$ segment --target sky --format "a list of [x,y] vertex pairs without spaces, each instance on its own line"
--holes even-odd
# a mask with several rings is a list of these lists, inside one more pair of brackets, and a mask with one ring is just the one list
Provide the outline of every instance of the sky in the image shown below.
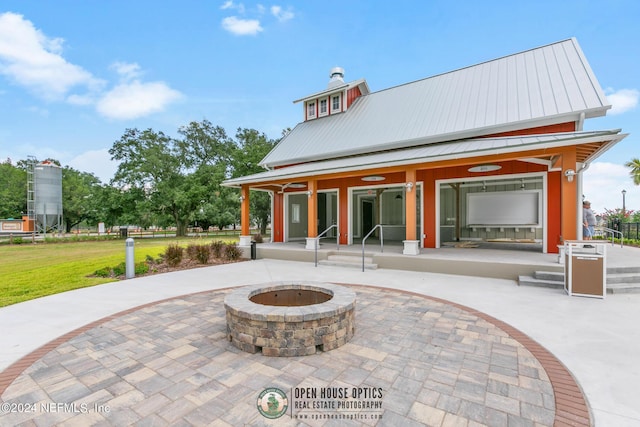
[[150,1],[4,0],[0,3],[0,161],[53,158],[77,170],[93,173],[107,184],[117,168],[107,152],[128,128],[152,129],[177,138],[180,127],[205,119],[235,135],[237,128],[253,128],[275,139],[302,120],[302,106],[292,101],[326,88],[331,67],[344,67],[346,82],[364,78],[373,92],[570,38],[575,36],[612,106],[606,117],[586,120],[584,130],[620,129],[630,135],[591,163],[584,174],[583,193],[597,213],[622,207],[624,189],[626,210],[640,210],[640,187],[634,186],[624,162],[640,157],[640,30],[638,24],[640,1],[630,0],[474,1],[430,0],[375,2],[369,0],[264,2],[213,0]]

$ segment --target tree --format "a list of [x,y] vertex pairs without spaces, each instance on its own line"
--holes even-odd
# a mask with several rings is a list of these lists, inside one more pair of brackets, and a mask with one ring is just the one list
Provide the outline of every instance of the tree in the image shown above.
[[95,175],[85,172],[84,173],[67,166],[62,169],[62,185],[63,215],[66,232],[70,232],[74,226],[88,220],[92,223],[96,224],[96,205],[97,201],[95,196],[100,187],[100,181]]
[[18,167],[12,165],[8,158],[6,162],[0,163],[0,218],[20,218],[22,214],[27,211],[27,176],[26,169]]
[[632,178],[635,185],[640,185],[640,159],[636,158],[633,158],[632,160],[625,163],[625,166],[631,169],[630,174]]
[[[265,134],[253,129],[241,129],[239,128],[236,133],[236,148],[234,151],[232,161],[232,177],[238,177],[256,173],[263,172],[264,168],[258,164],[273,148],[276,142],[267,138]],[[261,233],[265,234],[271,210],[271,201],[268,193],[260,191],[252,191],[250,198],[250,210],[252,219],[259,227]]]
[[161,132],[156,132],[151,129],[140,131],[136,129],[127,129],[124,134],[113,146],[109,151],[112,159],[120,162],[112,182],[124,191],[136,191],[144,196],[135,210],[140,214],[140,208],[144,205],[150,213],[154,213],[160,217],[167,215],[171,217],[176,227],[178,236],[185,236],[191,214],[197,207],[191,196],[193,190],[193,182],[187,177],[184,158],[176,141]]

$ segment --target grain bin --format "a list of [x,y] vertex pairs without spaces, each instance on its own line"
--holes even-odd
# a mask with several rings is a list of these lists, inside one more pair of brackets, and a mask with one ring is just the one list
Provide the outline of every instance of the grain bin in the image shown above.
[[62,232],[62,218],[63,214],[62,197],[62,169],[58,166],[48,161],[44,161],[35,165],[34,172],[34,191],[35,213],[36,225],[38,232],[58,231]]

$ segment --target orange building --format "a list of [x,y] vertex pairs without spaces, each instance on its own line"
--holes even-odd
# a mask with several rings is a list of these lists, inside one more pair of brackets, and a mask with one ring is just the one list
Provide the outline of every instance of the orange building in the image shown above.
[[563,240],[574,240],[581,236],[581,215],[582,173],[594,159],[626,136],[619,130],[583,131],[585,119],[604,116],[610,106],[575,38],[372,93],[364,79],[346,83],[342,68],[333,68],[327,88],[295,101],[303,107],[303,119],[262,161],[265,172],[226,181],[224,185],[241,188],[241,246],[250,244],[250,189],[272,193],[272,242],[306,241],[309,249],[314,249],[319,236],[337,238],[341,244],[354,244],[373,231],[373,236],[383,233],[384,241],[402,241],[404,255],[417,255],[421,248],[438,248],[444,242],[466,240],[505,240],[541,242],[542,252],[556,253]]

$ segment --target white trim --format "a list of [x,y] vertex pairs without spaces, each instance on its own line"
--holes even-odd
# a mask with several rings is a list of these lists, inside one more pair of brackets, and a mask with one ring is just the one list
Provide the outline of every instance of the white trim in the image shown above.
[[[331,94],[329,97],[330,102],[330,106],[329,111],[330,109],[330,114],[333,114],[338,113],[343,111],[343,107],[342,109],[343,104],[342,100],[344,97],[341,93],[337,93],[335,94]],[[334,108],[333,104],[334,98],[334,97],[338,97],[338,108]]]
[[[317,101],[317,111],[318,117],[322,117],[330,115],[329,114],[330,109],[329,102],[330,97],[322,97],[324,98],[319,98]],[[321,110],[321,104],[324,100],[326,108],[324,114]]]
[[[338,226],[338,233],[341,234],[345,232],[340,228],[340,191],[339,187],[335,187],[337,188],[333,188],[318,190],[317,193],[336,193],[336,223]],[[340,237],[339,235],[338,238]]]
[[[318,109],[318,105],[317,100],[314,99],[309,101],[305,103],[305,120],[309,120],[317,118]],[[313,114],[310,114],[310,109],[312,105],[313,107]]]

